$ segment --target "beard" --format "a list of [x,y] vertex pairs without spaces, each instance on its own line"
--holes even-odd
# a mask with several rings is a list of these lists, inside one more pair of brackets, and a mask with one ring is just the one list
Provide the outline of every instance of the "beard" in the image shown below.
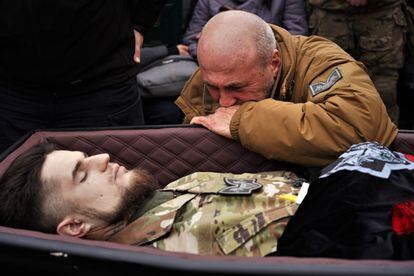
[[114,224],[127,219],[139,206],[142,201],[151,196],[152,196],[156,189],[161,189],[162,187],[154,177],[146,171],[142,169],[138,168],[131,170],[131,183],[127,187],[122,187],[121,198],[120,203],[113,210],[109,212],[104,212],[96,210],[91,209],[82,211],[86,215],[106,222],[109,224]]

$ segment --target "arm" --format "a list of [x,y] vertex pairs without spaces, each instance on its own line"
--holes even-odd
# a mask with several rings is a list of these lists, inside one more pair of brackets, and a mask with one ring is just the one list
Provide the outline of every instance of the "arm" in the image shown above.
[[194,9],[192,17],[183,37],[183,43],[189,47],[189,51],[192,56],[195,57],[197,56],[197,45],[200,33],[202,29],[207,22],[211,16],[209,13],[209,7],[208,0],[199,0],[195,8]]
[[295,0],[287,0],[285,3],[285,9],[283,14],[282,23],[284,28],[288,30],[291,34],[300,35],[307,35],[308,33],[307,16],[305,6],[305,1]]
[[143,35],[147,32],[149,28],[153,26],[157,20],[164,5],[165,0],[142,1],[136,0],[131,0],[129,1],[132,18],[132,22],[134,30],[135,43],[134,62],[139,63],[141,59],[141,49],[144,39]]
[[[268,99],[258,102],[250,102],[243,104],[233,117],[230,127],[233,138],[240,140],[243,146],[268,158],[296,163],[307,166],[323,166],[335,160],[339,154],[345,151],[353,144],[365,141],[377,141],[386,146],[390,145],[397,134],[397,129],[391,122],[383,104],[369,77],[362,68],[353,61],[337,66],[344,77],[328,90],[314,96],[308,95],[308,101],[304,103],[292,103]],[[330,67],[316,80],[326,80],[334,68]]]

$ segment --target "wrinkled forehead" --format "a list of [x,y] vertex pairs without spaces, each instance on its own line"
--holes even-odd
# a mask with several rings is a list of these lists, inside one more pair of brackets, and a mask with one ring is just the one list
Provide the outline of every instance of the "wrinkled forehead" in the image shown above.
[[200,65],[208,68],[212,67],[231,66],[241,66],[245,64],[251,64],[256,62],[259,57],[259,53],[255,44],[249,41],[241,42],[234,43],[234,41],[230,42],[226,42],[227,39],[219,39],[216,41],[213,39],[205,38],[198,48],[197,53]]
[[75,151],[55,150],[47,155],[43,164],[40,174],[40,178],[45,181],[54,179],[55,180],[72,180],[72,173],[79,161],[83,159],[85,155],[81,152]]

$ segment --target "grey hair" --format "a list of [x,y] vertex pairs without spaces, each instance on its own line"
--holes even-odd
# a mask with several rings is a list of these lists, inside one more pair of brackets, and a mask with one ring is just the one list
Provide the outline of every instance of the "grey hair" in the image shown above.
[[264,22],[263,22],[262,26],[258,32],[254,33],[253,38],[255,41],[258,52],[261,60],[262,66],[265,66],[271,57],[273,52],[277,47],[277,43],[274,35],[272,30],[270,26]]

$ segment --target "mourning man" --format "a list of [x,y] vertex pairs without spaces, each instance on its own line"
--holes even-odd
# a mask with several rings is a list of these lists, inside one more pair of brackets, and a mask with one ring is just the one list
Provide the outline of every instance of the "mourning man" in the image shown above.
[[285,30],[276,26],[267,24],[257,16],[243,11],[226,11],[214,16],[206,25],[201,34],[197,51],[200,68],[188,82],[176,103],[185,113],[185,122],[200,124],[221,135],[240,141],[243,146],[268,158],[310,166],[323,166],[333,161],[353,144],[365,141],[376,141],[386,146],[392,143],[397,134],[397,128],[388,117],[386,109],[364,66],[355,60],[335,44],[321,37],[293,36]]

